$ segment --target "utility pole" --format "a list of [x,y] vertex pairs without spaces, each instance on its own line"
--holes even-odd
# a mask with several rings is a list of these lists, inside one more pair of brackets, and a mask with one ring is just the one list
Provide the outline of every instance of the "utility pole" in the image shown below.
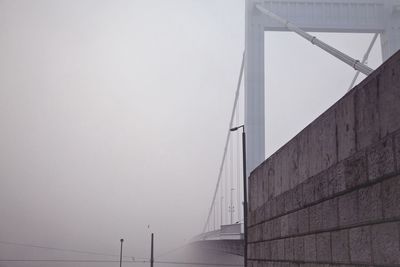
[[120,249],[120,267],[122,267],[122,252],[124,239],[120,239],[121,246]]
[[154,233],[152,233],[151,236],[151,252],[150,263],[150,267],[153,267],[154,265]]
[[243,157],[243,187],[244,199],[243,203],[244,215],[244,267],[247,267],[247,244],[248,240],[247,225],[248,216],[247,207],[247,181],[246,160],[246,138],[245,127],[244,125],[233,128],[229,130],[233,132],[241,128],[242,128],[242,147],[243,153],[242,151]]
[[243,181],[244,201],[244,267],[247,267],[247,245],[248,239],[247,224],[248,217],[247,190],[247,185],[246,156],[246,135],[244,127],[243,128],[242,136],[243,162]]

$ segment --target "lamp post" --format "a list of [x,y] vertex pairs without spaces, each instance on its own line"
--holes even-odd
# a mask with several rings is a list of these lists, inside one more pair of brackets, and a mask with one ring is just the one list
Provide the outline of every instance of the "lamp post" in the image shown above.
[[242,144],[243,164],[243,195],[244,199],[243,203],[244,217],[244,267],[247,267],[247,243],[248,239],[247,230],[247,216],[248,218],[247,209],[247,181],[246,160],[246,136],[245,129],[244,125],[243,125],[236,127],[229,130],[233,132],[241,128],[243,129],[242,134]]
[[122,267],[122,252],[124,239],[120,239],[121,246],[120,251],[120,267]]
[[150,266],[153,267],[154,265],[154,235],[152,232],[151,237],[151,251],[150,262]]

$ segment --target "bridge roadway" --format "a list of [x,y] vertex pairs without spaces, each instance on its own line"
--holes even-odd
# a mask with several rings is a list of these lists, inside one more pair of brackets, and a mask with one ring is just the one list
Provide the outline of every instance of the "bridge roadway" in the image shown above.
[[190,245],[196,247],[200,249],[207,249],[214,250],[225,253],[230,254],[236,255],[243,256],[244,252],[244,245],[243,224],[239,223],[235,223],[237,224],[222,225],[220,229],[204,233],[196,236],[190,241]]

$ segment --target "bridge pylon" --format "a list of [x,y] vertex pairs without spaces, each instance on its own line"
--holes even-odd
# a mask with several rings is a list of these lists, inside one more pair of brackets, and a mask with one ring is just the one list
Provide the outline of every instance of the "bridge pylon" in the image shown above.
[[383,62],[400,49],[400,0],[349,0],[343,1],[331,0],[246,0],[245,31],[245,121],[247,136],[247,164],[249,173],[265,160],[265,74],[264,35],[265,31],[288,31],[288,28],[262,13],[255,6],[260,5],[293,23],[302,29],[309,32],[332,32],[355,33],[379,33],[381,41]]

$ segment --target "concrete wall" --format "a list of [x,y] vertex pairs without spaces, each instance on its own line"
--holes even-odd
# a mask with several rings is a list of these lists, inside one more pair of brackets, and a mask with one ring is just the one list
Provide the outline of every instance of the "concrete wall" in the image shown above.
[[397,53],[371,75],[252,172],[249,182],[249,244],[248,248],[249,266],[385,266],[400,266],[400,53]]

